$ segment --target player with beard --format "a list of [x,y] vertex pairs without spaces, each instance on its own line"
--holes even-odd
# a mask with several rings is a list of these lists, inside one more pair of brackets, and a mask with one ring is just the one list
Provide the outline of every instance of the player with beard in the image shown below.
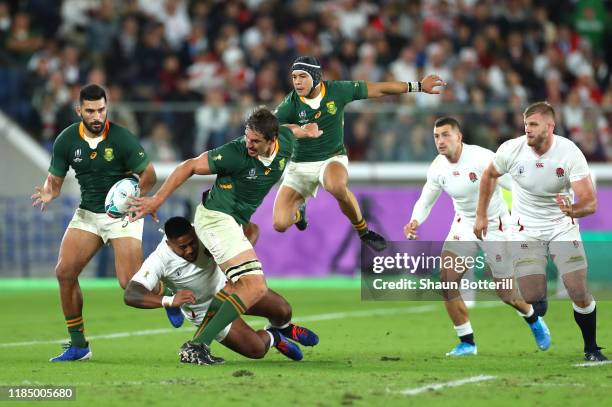
[[92,354],[84,333],[84,323],[82,315],[83,297],[77,278],[83,269],[103,245],[110,242],[114,251],[116,275],[123,289],[142,264],[142,243],[143,221],[126,224],[120,219],[110,218],[105,212],[104,203],[108,190],[118,181],[129,176],[137,176],[142,194],[148,192],[157,181],[154,168],[136,137],[126,129],[109,121],[107,115],[107,97],[104,89],[96,84],[90,84],[80,89],[79,104],[75,109],[82,121],[73,124],[62,131],[55,141],[47,177],[43,186],[38,186],[32,196],[33,206],[40,206],[42,211],[48,203],[59,196],[67,172],[72,166],[80,186],[81,202],[67,228],[61,243],[55,272],[59,283],[61,303],[71,341],[60,355],[51,359],[52,362],[85,360],[91,358]]

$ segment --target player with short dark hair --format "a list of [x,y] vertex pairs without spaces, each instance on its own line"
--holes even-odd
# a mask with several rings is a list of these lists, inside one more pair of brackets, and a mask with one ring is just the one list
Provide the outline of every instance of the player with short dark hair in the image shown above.
[[596,211],[597,201],[587,161],[583,153],[571,140],[554,134],[555,114],[553,107],[545,102],[538,102],[529,106],[524,113],[525,135],[505,142],[498,149],[492,162],[484,172],[482,177],[474,233],[481,240],[488,231],[487,211],[497,178],[509,172],[513,180],[513,208],[512,212],[513,240],[516,244],[513,251],[515,270],[521,294],[530,303],[543,299],[546,295],[546,268],[549,255],[556,266],[573,304],[574,318],[583,336],[585,360],[590,361],[607,361],[596,341],[596,303],[587,286],[587,260],[576,219],[590,215]]
[[[233,289],[217,266],[210,253],[199,240],[191,223],[185,217],[173,217],[164,224],[165,236],[156,249],[144,262],[141,268],[133,277],[125,291],[124,297],[126,304],[138,308],[181,307],[185,317],[200,328],[210,320],[209,308],[214,298],[218,300],[231,294]],[[318,342],[318,337],[312,331],[291,323],[292,309],[285,299],[272,290],[268,290],[265,296],[247,310],[246,314],[267,317],[272,325],[266,330],[255,331],[240,318],[237,318],[223,329],[216,337],[219,342],[238,353],[250,358],[262,358],[273,345],[284,355],[294,360],[301,360],[303,356],[299,346],[288,340],[287,337],[306,346],[315,346]],[[177,292],[171,297],[154,294],[153,289],[161,280]],[[252,233],[244,232],[254,246],[257,233],[255,228],[251,228]],[[199,359],[192,361],[188,353],[180,358],[182,362],[204,363]],[[218,358],[212,358],[215,363],[222,362]]]
[[214,185],[209,193],[205,193],[201,204],[197,207],[194,224],[197,235],[211,254],[234,288],[231,294],[219,296],[208,309],[215,313],[206,324],[202,324],[194,339],[187,343],[181,358],[194,363],[214,364],[209,347],[215,337],[231,322],[263,298],[268,290],[261,264],[243,229],[272,187],[280,178],[291,157],[295,138],[309,137],[314,138],[322,135],[316,124],[301,126],[278,126],[277,118],[267,108],[259,107],[248,118],[244,136],[222,146],[203,153],[199,156],[185,161],[176,168],[153,197],[134,198],[134,221],[148,214],[154,214],[170,195],[175,190],[194,174],[204,175],[217,174]]
[[36,187],[36,191],[32,196],[33,206],[40,206],[42,211],[48,203],[60,195],[64,179],[70,167],[74,170],[80,186],[81,202],[67,228],[61,243],[55,272],[59,283],[61,301],[67,327],[71,340],[64,352],[50,361],[58,362],[90,359],[92,355],[84,334],[84,324],[82,314],[83,298],[78,279],[79,274],[99,249],[109,241],[113,248],[117,277],[123,289],[142,263],[142,245],[143,221],[124,225],[121,219],[110,218],[105,212],[104,205],[105,197],[114,183],[130,175],[137,175],[142,193],[149,191],[157,181],[154,169],[136,136],[124,128],[111,122],[107,116],[107,98],[103,88],[93,83],[81,88],[76,112],[81,118],[80,122],[71,125],[61,132],[54,143],[49,173],[43,186]]
[[290,67],[294,90],[279,104],[275,111],[281,125],[291,124],[302,125],[315,122],[323,132],[323,136],[317,139],[305,139],[297,140],[292,159],[283,182],[277,194],[274,206],[274,228],[281,233],[294,224],[301,231],[307,227],[305,208],[306,199],[316,196],[319,184],[336,199],[342,212],[350,221],[363,242],[374,249],[380,251],[386,247],[386,240],[376,232],[369,230],[358,203],[355,197],[348,187],[348,161],[346,149],[344,145],[344,109],[347,104],[356,100],[413,92],[440,93],[434,88],[445,85],[441,78],[435,75],[429,75],[419,82],[378,82],[322,80],[322,69],[318,59],[312,56],[299,56]]
[[[484,251],[486,261],[491,271],[494,281],[505,282],[512,288],[496,290],[499,297],[506,303],[516,309],[528,324],[540,350],[547,350],[551,342],[549,330],[542,318],[536,314],[532,306],[521,299],[513,283],[513,268],[511,255],[508,249],[509,231],[509,212],[503,200],[500,187],[495,189],[491,205],[487,215],[491,230],[484,242],[479,242],[473,232],[480,179],[484,170],[492,160],[494,153],[488,149],[463,143],[463,137],[458,121],[451,117],[443,117],[435,120],[433,135],[435,144],[439,154],[433,161],[427,172],[427,179],[420,197],[414,206],[410,222],[403,228],[407,238],[416,240],[418,228],[426,219],[443,190],[452,198],[455,214],[454,219],[443,247],[441,257],[445,259],[464,258],[476,258],[480,250]],[[443,290],[445,306],[460,341],[446,356],[453,356],[477,355],[477,348],[467,308],[458,289]],[[465,271],[450,267],[442,267],[440,271],[440,281],[458,284],[463,277]],[[511,190],[511,185],[509,179],[504,179],[504,188]],[[443,263],[458,264],[457,260]]]

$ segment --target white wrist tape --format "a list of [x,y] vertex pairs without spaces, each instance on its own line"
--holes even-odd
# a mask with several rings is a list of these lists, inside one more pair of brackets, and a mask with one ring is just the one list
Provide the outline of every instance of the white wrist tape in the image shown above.
[[408,92],[421,92],[421,82],[417,81],[413,82],[408,82]]
[[173,296],[166,296],[162,297],[161,303],[163,307],[167,308],[172,306],[174,298],[174,294]]

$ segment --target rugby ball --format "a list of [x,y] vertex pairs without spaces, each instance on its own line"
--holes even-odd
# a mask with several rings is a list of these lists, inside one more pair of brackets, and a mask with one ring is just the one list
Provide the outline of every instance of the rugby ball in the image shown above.
[[132,197],[140,197],[140,190],[138,181],[133,178],[127,178],[120,180],[113,185],[107,194],[105,201],[105,211],[110,218],[120,218],[124,217],[130,208],[129,199]]

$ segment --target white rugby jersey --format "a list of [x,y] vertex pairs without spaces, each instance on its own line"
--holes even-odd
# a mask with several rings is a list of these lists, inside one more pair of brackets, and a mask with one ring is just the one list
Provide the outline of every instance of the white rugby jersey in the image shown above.
[[[421,224],[425,221],[441,192],[445,191],[452,199],[455,212],[455,217],[473,224],[476,216],[481,176],[494,157],[494,153],[487,149],[474,145],[464,144],[458,163],[452,163],[443,155],[438,155],[431,164],[427,173],[427,181],[417,202],[414,207],[411,219],[415,219]],[[500,219],[508,215],[508,210],[502,196],[501,190],[498,184],[493,194],[488,210],[489,222],[499,223]],[[507,179],[500,179],[500,183],[507,189],[511,188]]]
[[148,256],[137,273],[131,279],[141,284],[149,290],[153,290],[157,284],[161,280],[174,290],[192,290],[196,299],[196,304],[184,304],[181,308],[186,317],[196,324],[200,323],[213,297],[226,284],[226,278],[218,267],[213,258],[205,254],[203,242],[199,242],[198,256],[194,263],[190,263],[173,252],[167,243],[165,235],[153,253]]
[[556,227],[564,223],[571,223],[572,219],[563,214],[556,202],[557,193],[571,195],[571,183],[579,180],[590,175],[586,158],[579,148],[570,140],[556,135],[549,150],[541,156],[537,155],[527,143],[526,134],[515,139],[509,140],[501,145],[495,155],[493,163],[497,171],[501,174],[509,173],[513,180],[513,198],[512,217],[514,225],[528,229],[547,229]]

